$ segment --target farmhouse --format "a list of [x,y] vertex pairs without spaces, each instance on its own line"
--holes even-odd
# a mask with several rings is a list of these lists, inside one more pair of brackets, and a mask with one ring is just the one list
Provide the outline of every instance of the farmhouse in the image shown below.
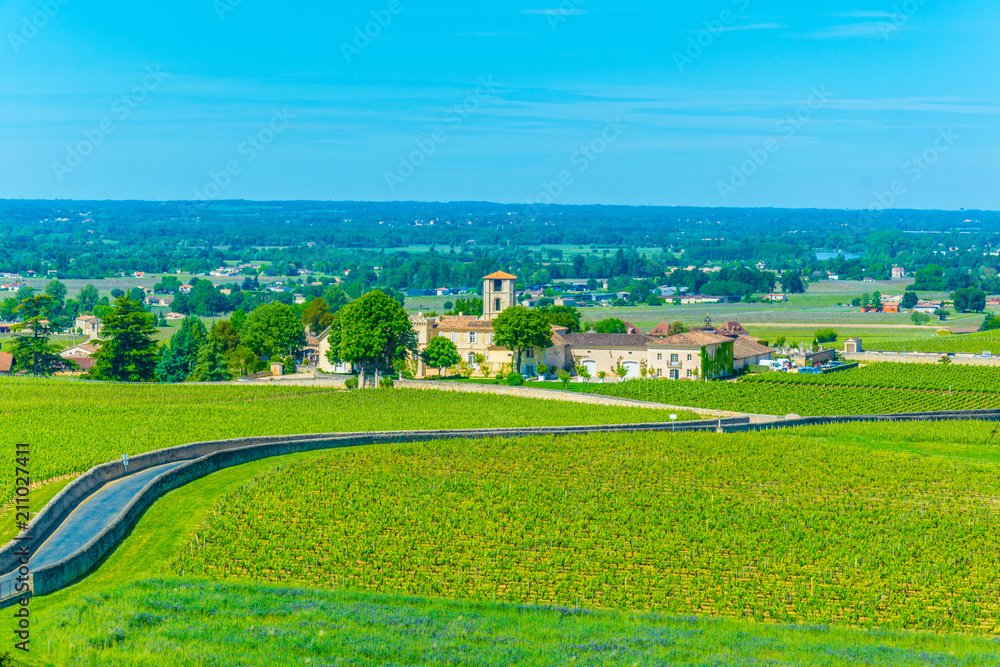
[[90,357],[99,350],[96,345],[89,343],[85,343],[83,344],[75,345],[67,348],[60,352],[60,357],[67,359],[71,359],[76,360],[82,358]]

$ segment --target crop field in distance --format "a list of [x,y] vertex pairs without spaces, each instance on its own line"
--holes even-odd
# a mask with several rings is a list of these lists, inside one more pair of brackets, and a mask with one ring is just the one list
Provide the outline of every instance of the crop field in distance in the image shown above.
[[[1000,486],[991,423],[858,425],[740,434],[622,434],[397,445],[339,451],[259,475],[217,504],[186,548],[163,568],[161,575],[278,583],[316,588],[589,609],[654,610],[667,615],[690,615],[777,622],[986,634],[1000,634],[1000,516],[996,504]],[[892,443],[928,443],[911,451]]]

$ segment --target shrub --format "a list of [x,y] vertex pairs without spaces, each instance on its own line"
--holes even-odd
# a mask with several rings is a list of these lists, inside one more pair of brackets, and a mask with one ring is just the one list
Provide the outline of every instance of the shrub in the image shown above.
[[524,377],[520,373],[512,372],[507,377],[507,384],[510,386],[523,386],[525,382]]
[[359,381],[357,376],[352,376],[347,378],[345,382],[345,387],[350,390],[357,389],[359,385]]
[[394,387],[394,381],[391,376],[385,375],[380,379],[379,384],[379,388],[390,389]]
[[502,373],[498,373],[495,377],[496,380],[502,381],[506,379],[506,376]]
[[816,332],[816,341],[820,343],[829,343],[836,342],[838,338],[837,332],[832,329],[823,329]]

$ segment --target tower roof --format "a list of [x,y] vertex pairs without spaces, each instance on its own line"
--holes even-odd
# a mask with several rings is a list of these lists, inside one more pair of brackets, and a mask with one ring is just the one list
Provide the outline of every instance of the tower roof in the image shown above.
[[510,274],[502,271],[498,271],[483,278],[485,280],[516,280],[516,276]]

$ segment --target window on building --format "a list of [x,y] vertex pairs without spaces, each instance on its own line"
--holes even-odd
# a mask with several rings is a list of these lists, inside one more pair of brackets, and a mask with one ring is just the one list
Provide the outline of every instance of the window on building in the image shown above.
[[469,364],[474,364],[475,362],[475,354],[471,352],[468,354],[468,358],[467,360]]
[[493,333],[489,333],[488,335],[487,333],[487,344],[492,346],[493,342]]
[[450,339],[453,344],[456,340],[456,334],[455,332],[451,332],[450,335]]
[[692,361],[692,354],[688,354],[687,357],[687,361]]
[[679,379],[679,372],[676,370],[671,370],[670,373],[670,378],[671,380],[675,380]]
[[535,354],[534,352],[534,348],[530,347],[526,349],[526,357],[530,358],[534,358]]
[[502,306],[501,299],[497,298],[495,301],[495,306],[494,310],[498,312],[502,311]]
[[477,342],[477,332],[470,332],[469,335],[469,343],[472,344],[476,344]]
[[502,280],[494,280],[494,291],[502,291],[503,289],[503,285]]
[[658,353],[657,356],[657,360],[663,361],[662,360],[663,356],[662,353]]
[[687,369],[687,377],[689,378],[693,377],[693,370],[689,369],[688,371]]
[[679,359],[679,355],[677,354],[671,354],[670,363],[674,364],[678,363]]
[[656,376],[658,377],[662,377],[663,373],[662,369],[656,369]]

